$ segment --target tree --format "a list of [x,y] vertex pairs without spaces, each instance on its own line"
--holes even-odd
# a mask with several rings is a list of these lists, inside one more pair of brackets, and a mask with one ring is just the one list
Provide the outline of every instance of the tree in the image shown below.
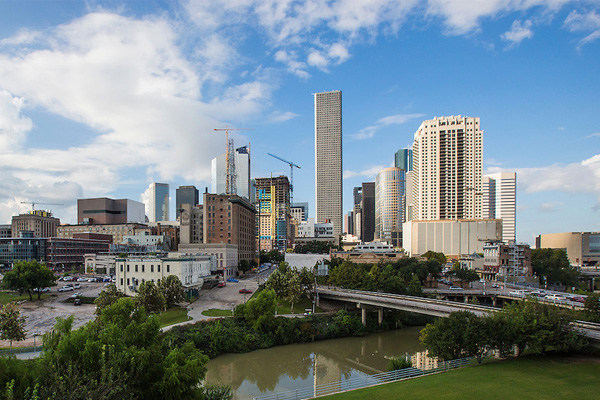
[[161,280],[158,286],[160,291],[165,299],[166,307],[169,308],[184,300],[185,298],[182,284],[178,277],[174,275],[169,275]]
[[[40,264],[36,259],[31,261],[20,261],[15,263],[12,270],[6,273],[4,277],[3,282],[6,288],[19,291],[21,293],[25,292],[29,294],[30,300],[33,299],[33,293],[36,288],[43,288],[56,285],[56,278],[52,271],[44,264]],[[38,300],[40,299],[41,291],[38,291]]]
[[58,320],[53,330],[44,336],[44,350],[40,363],[41,373],[40,398],[100,399],[107,398],[122,399],[145,398],[176,399],[195,399],[201,396],[202,388],[199,384],[206,372],[205,365],[208,359],[188,341],[176,348],[160,334],[160,325],[157,316],[149,315],[131,298],[123,298],[103,309],[99,317],[76,330],[72,330],[73,317]]
[[430,250],[423,254],[422,253],[422,257],[426,258],[428,260],[437,260],[443,266],[446,262],[446,256],[441,252],[435,252]]
[[164,296],[156,285],[151,281],[147,281],[142,283],[139,287],[137,291],[136,298],[137,304],[145,309],[149,313],[157,313],[165,309],[166,301]]
[[287,290],[287,283],[286,276],[280,271],[277,268],[269,277],[266,283],[266,288],[273,290],[278,298],[282,298],[286,296]]
[[439,358],[443,360],[449,360],[472,356],[476,356],[480,363],[483,356],[489,347],[490,343],[489,332],[489,326],[485,318],[481,318],[470,312],[466,311],[452,312],[447,318],[441,318],[437,320],[433,324],[429,324],[421,332],[421,342],[428,350],[430,356]]
[[126,296],[125,294],[119,291],[114,284],[109,284],[105,289],[100,292],[98,297],[93,301],[96,306],[96,312],[95,310],[96,315],[100,315],[101,311],[105,308],[115,303],[119,299]]
[[591,293],[593,294],[588,295],[585,301],[584,306],[584,310],[587,315],[591,320],[596,322],[600,320],[600,295],[595,293]]
[[235,316],[239,318],[244,318],[248,324],[258,331],[268,332],[274,327],[276,304],[276,296],[274,290],[263,290],[253,299],[244,304],[237,306],[235,310]]
[[250,263],[248,260],[244,259],[243,259],[239,261],[238,269],[243,272],[246,272],[250,270]]
[[479,278],[478,274],[473,270],[466,268],[461,267],[459,263],[455,263],[457,264],[453,267],[451,274],[454,276],[462,282],[472,282],[478,280]]
[[0,311],[0,339],[5,340],[9,340],[11,351],[12,349],[12,341],[23,341],[26,337],[26,333],[25,326],[26,318],[25,316],[21,316],[20,311],[17,305],[13,303],[9,303],[4,305]]
[[408,286],[408,289],[407,294],[413,296],[422,296],[423,293],[421,283],[417,275],[413,274],[410,282]]
[[302,295],[303,291],[300,279],[297,273],[290,270],[286,275],[287,282],[287,288],[286,299],[290,302],[291,306],[291,312],[294,313],[294,303],[296,303],[300,297]]
[[575,268],[571,267],[566,251],[559,249],[541,248],[531,250],[531,260],[534,273],[538,275],[540,279],[540,283],[542,283],[545,275],[547,283],[559,285],[574,286],[577,282],[579,277],[579,273]]

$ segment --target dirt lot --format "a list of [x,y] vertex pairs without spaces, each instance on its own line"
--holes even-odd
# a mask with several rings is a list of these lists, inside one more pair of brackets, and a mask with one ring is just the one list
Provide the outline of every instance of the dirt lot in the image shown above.
[[[87,297],[96,297],[100,291],[104,288],[104,283],[80,283],[81,287],[73,292],[67,292],[59,293],[58,289],[66,284],[58,281],[59,285],[51,288],[50,297],[40,301],[27,301],[20,305],[22,315],[27,317],[26,327],[28,338],[24,341],[12,344],[19,347],[30,346],[34,345],[34,335],[42,335],[50,330],[54,325],[56,318],[60,317],[64,318],[74,315],[74,328],[77,328],[94,318],[95,306],[83,304],[80,306],[75,306],[71,303],[64,302],[75,292]],[[0,341],[0,348],[5,347],[9,347],[9,341]],[[36,345],[40,342],[40,338],[35,339]]]

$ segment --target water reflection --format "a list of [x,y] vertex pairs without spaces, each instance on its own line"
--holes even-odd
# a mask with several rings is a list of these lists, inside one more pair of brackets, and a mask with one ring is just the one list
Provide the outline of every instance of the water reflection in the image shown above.
[[424,350],[418,339],[421,327],[410,327],[397,331],[380,333],[358,338],[347,338],[323,341],[312,343],[283,346],[241,354],[226,354],[209,361],[206,383],[218,383],[230,385],[235,392],[238,399],[248,399],[259,395],[333,383],[359,376],[369,375],[385,371],[389,358],[402,356]]

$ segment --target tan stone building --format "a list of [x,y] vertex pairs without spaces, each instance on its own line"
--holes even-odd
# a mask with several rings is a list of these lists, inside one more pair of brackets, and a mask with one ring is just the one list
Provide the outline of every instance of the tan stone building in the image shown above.
[[61,221],[57,218],[53,217],[51,212],[39,210],[35,210],[28,213],[12,217],[11,232],[11,237],[19,237],[22,231],[30,231],[33,233],[33,237],[44,237],[42,238],[55,237],[57,234],[57,228]]
[[571,265],[576,266],[597,266],[600,262],[600,232],[567,232],[565,233],[556,233],[539,235],[536,239],[536,248],[545,248],[562,249],[566,251]]
[[136,235],[137,233],[146,231],[149,228],[145,225],[134,223],[126,224],[114,224],[92,225],[83,224],[75,225],[61,225],[57,227],[56,234],[57,237],[66,238],[72,238],[79,233],[93,233],[104,234],[113,236],[113,243],[122,243],[124,236],[129,236]]

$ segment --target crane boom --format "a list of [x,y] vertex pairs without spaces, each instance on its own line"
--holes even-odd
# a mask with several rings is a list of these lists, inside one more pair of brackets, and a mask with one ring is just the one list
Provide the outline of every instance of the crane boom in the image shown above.
[[234,150],[234,146],[233,139],[229,140],[228,133],[229,135],[229,131],[236,130],[253,130],[250,128],[229,128],[227,124],[225,128],[214,128],[214,131],[225,131],[226,139],[226,194],[236,194],[237,190],[236,185],[235,163]]
[[293,171],[294,167],[301,169],[301,167],[290,161],[284,159],[271,153],[266,153],[269,155],[289,165],[290,167],[290,204],[293,204]]
[[32,208],[32,211],[34,211],[35,207],[36,204],[41,205],[65,205],[61,203],[51,203],[33,202],[26,202],[22,201],[21,204],[31,204]]

